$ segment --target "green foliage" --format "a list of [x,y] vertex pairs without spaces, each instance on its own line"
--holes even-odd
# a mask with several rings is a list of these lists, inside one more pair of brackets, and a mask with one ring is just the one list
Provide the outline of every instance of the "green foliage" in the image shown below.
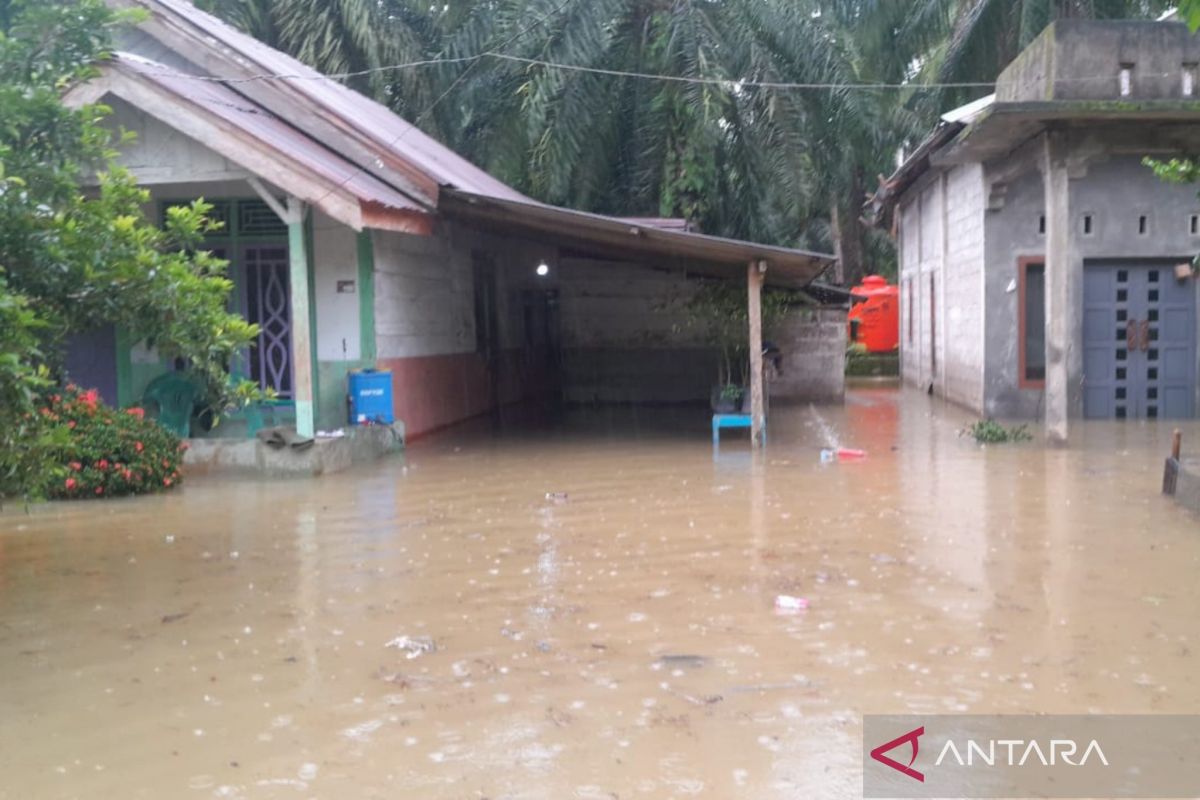
[[[684,306],[689,326],[703,331],[706,342],[718,350],[717,385],[724,387],[747,386],[749,378],[749,316],[745,284],[725,281],[706,281],[699,284]],[[789,294],[777,291],[764,290],[761,297],[762,325],[765,337],[769,337],[788,313],[793,301]]]
[[184,446],[178,438],[156,423],[145,418],[141,407],[118,411],[100,402],[95,390],[82,391],[70,384],[62,392],[49,395],[36,413],[47,425],[66,430],[68,435],[54,446],[54,466],[44,473],[37,494],[58,498],[96,498],[161,491],[176,485],[180,480],[180,464]]
[[1193,33],[1200,29],[1200,0],[1178,0],[1177,7],[1180,18],[1187,23]]
[[[1061,17],[1151,18],[1170,4],[1169,0],[724,0],[716,2],[618,0],[466,0],[449,4],[426,0],[205,0],[206,5],[261,39],[326,72],[337,73],[426,60],[470,58],[491,52],[591,69],[679,77],[671,83],[490,58],[354,76],[347,79],[516,187],[545,201],[612,215],[684,217],[708,233],[840,253],[848,284],[868,273],[894,275],[895,254],[891,238],[860,223],[861,203],[879,175],[891,172],[896,148],[919,140],[943,111],[988,92],[985,87],[942,90],[921,86],[931,82],[988,82],[1050,22]],[[906,90],[801,89],[740,84],[742,78],[768,83],[833,84],[906,84]]]
[[1200,165],[1193,158],[1172,158],[1165,161],[1147,157],[1141,162],[1151,169],[1159,179],[1170,183],[1183,184],[1196,183],[1200,178]]
[[210,207],[201,202],[171,211],[163,230],[144,217],[142,210],[149,198],[128,173],[114,165],[117,143],[101,123],[110,110],[99,105],[70,110],[60,102],[60,93],[67,83],[92,76],[95,62],[104,57],[111,29],[123,20],[100,0],[0,0],[0,215],[0,494],[37,494],[39,459],[50,469],[57,434],[33,413],[37,395],[61,377],[62,352],[70,336],[112,323],[122,327],[137,340],[145,339],[166,357],[184,358],[201,378],[214,406],[223,407],[241,390],[229,385],[227,367],[237,352],[253,340],[257,329],[226,309],[232,283],[224,276],[225,263],[196,248],[215,225],[204,216]]
[[890,377],[899,375],[899,353],[869,353],[861,343],[855,343],[848,348],[846,360],[845,375],[855,377]]
[[977,443],[985,444],[1031,441],[1032,437],[1026,425],[1007,427],[990,419],[975,422],[964,429],[961,434],[974,438]]

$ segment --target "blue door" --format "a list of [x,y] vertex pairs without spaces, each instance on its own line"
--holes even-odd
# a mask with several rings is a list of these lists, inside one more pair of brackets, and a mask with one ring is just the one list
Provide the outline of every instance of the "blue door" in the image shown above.
[[1164,262],[1130,262],[1086,263],[1084,271],[1084,413],[1087,418],[1145,419],[1168,418],[1194,417],[1196,362],[1195,286],[1192,280],[1176,280],[1172,265]]

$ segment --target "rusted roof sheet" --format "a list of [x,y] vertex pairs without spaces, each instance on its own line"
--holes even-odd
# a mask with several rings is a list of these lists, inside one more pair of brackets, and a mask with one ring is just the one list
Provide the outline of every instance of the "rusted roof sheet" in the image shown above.
[[[332,183],[364,204],[402,211],[423,212],[423,208],[404,195],[342,158],[336,153],[265,109],[220,83],[199,82],[178,76],[166,66],[129,54],[119,53],[114,56],[111,67],[153,84],[207,114],[214,115],[241,132],[250,136],[316,175]],[[237,160],[237,153],[226,153],[227,157]]]
[[501,233],[535,235],[541,240],[557,244],[563,251],[631,261],[657,267],[677,269],[710,276],[744,278],[750,262],[767,261],[766,283],[796,289],[806,287],[837,260],[831,255],[766,245],[638,224],[624,219],[569,210],[528,200],[516,201],[468,193],[445,187],[440,210],[449,217]]
[[[379,160],[377,164],[359,163],[360,167],[386,180],[385,170],[388,162],[400,159],[404,171],[423,175],[428,179],[422,183],[435,192],[433,196],[413,198],[430,206],[436,206],[436,187],[447,185],[474,193],[505,199],[522,200],[527,198],[434,139],[384,106],[241,32],[183,0],[116,0],[126,5],[134,4],[192,29],[193,35],[222,50],[228,60],[229,68],[218,76],[239,79],[249,74],[290,76],[285,81],[254,81],[239,85],[240,92],[253,97],[267,92],[286,93],[290,98],[301,97],[312,108],[296,107],[297,116],[310,112],[332,115],[342,128],[372,145]],[[262,104],[281,112],[281,106],[268,100]]]

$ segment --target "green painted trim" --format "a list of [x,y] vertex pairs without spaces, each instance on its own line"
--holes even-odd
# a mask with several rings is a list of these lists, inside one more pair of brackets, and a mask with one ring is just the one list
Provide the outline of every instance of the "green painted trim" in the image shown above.
[[306,207],[304,221],[306,272],[309,302],[309,320],[310,358],[313,386],[314,419],[320,415],[320,383],[318,351],[318,330],[316,305],[315,256],[315,240],[314,215],[311,207]]
[[133,388],[133,369],[131,351],[133,343],[130,332],[122,327],[118,326],[115,332],[116,368],[117,390],[117,406],[124,407],[135,403]]
[[[300,348],[293,346],[293,384],[297,432],[302,436],[311,437],[315,434],[313,398],[315,394],[315,377],[312,373],[313,339],[310,326],[312,318],[309,285],[309,262],[306,251],[305,223],[301,220],[288,223],[289,237],[289,276],[291,285],[292,329],[294,343],[304,345]],[[302,363],[306,369],[301,368]]]
[[360,313],[360,359],[373,367],[377,358],[376,330],[375,325],[375,284],[374,275],[375,269],[373,239],[370,230],[364,230],[358,233],[358,274]]

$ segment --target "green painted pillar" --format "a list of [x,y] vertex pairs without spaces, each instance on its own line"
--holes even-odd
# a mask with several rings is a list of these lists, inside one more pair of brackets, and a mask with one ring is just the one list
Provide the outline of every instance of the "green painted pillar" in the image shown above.
[[291,316],[293,391],[297,434],[307,437],[314,437],[314,378],[313,361],[314,345],[312,333],[311,299],[307,250],[307,241],[302,203],[294,197],[288,197],[288,216],[289,270],[291,297]]
[[363,230],[358,235],[358,275],[360,310],[360,359],[374,367],[377,356],[374,299],[374,252],[372,235],[369,230]]

